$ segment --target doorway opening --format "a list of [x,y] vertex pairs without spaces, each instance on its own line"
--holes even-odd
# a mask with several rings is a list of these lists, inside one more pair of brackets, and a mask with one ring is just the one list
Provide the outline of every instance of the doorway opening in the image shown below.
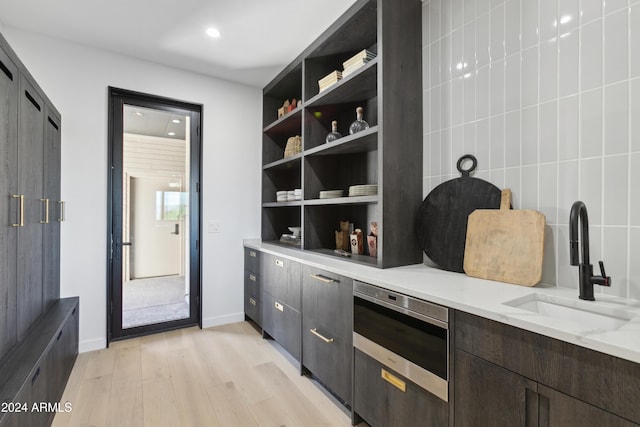
[[201,323],[200,292],[200,190],[200,150],[201,106],[174,100],[109,87],[110,94],[109,123],[109,206],[108,341],[182,327]]

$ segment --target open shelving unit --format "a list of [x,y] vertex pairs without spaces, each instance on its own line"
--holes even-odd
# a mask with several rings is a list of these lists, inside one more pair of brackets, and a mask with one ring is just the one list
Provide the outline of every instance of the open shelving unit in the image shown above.
[[[364,255],[353,255],[345,260],[384,268],[422,262],[422,255],[415,232],[415,216],[422,200],[422,103],[421,0],[359,0],[271,82],[263,89],[262,241],[277,244],[281,235],[289,232],[288,226],[300,226],[302,230],[302,250],[335,257],[335,233],[341,221],[348,221],[363,231],[365,245],[371,222],[378,222],[378,257],[369,256],[367,247]],[[317,81],[335,70],[342,70],[343,62],[364,49],[377,53],[376,57],[320,93]],[[349,186],[373,183],[378,186],[378,195],[348,197]],[[356,107],[364,107],[364,117],[370,128],[349,136],[349,126],[355,119]],[[302,136],[302,153],[284,159],[284,151],[288,137]],[[276,202],[276,191],[302,189],[302,201]],[[277,110],[285,101],[293,98],[298,100],[298,107],[278,119]],[[338,130],[344,137],[329,143],[324,142],[334,120],[338,121]],[[319,199],[321,190],[344,190],[344,196],[332,199]]]

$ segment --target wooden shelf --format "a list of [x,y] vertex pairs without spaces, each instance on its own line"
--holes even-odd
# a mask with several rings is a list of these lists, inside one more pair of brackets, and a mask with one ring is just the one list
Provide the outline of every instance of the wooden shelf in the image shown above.
[[335,141],[318,146],[304,151],[304,156],[317,156],[371,152],[377,150],[378,146],[378,125],[352,135],[345,136]]
[[300,161],[302,157],[302,153],[300,153],[293,156],[281,159],[267,164],[263,166],[263,170],[276,170],[289,169],[300,168]]
[[276,202],[266,202],[262,204],[262,207],[267,208],[291,207],[299,207],[302,205],[301,201],[297,200],[299,201]]
[[298,107],[270,124],[263,129],[263,132],[269,134],[292,134],[300,134],[302,111],[302,106],[298,106]]
[[329,88],[319,93],[305,103],[306,109],[312,109],[317,106],[348,103],[370,99],[376,96],[377,92],[377,72],[378,58],[376,57],[356,71],[336,83]]
[[378,203],[378,198],[377,194],[372,196],[356,196],[335,198],[323,199],[310,199],[304,201],[304,205],[314,206],[329,205],[337,205],[360,204],[373,204]]

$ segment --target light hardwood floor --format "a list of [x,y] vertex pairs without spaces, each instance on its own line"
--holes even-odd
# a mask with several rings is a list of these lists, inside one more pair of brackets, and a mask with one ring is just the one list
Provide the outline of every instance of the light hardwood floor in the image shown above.
[[298,370],[271,341],[265,340],[247,321],[201,330],[195,327],[112,343],[111,348],[79,355],[62,398],[63,403],[72,403],[72,412],[56,414],[53,426],[141,426],[152,427],[239,426],[350,426],[351,422],[345,408],[339,406],[313,381],[300,375]]

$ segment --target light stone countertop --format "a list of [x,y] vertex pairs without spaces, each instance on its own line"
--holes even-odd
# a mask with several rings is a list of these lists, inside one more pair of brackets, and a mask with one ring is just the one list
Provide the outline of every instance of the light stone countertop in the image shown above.
[[[578,300],[578,289],[539,286],[527,287],[469,277],[464,274],[446,271],[419,264],[387,269],[380,269],[335,258],[261,242],[257,239],[248,239],[243,242],[245,247],[286,258],[384,288],[523,329],[635,362],[640,364],[640,301],[605,295],[596,295],[596,302]],[[608,331],[591,329],[578,319],[563,319],[553,315],[542,315],[516,307],[504,304],[514,300],[528,300],[534,294],[538,294],[539,299],[546,299],[566,305],[630,319],[622,327]]]

